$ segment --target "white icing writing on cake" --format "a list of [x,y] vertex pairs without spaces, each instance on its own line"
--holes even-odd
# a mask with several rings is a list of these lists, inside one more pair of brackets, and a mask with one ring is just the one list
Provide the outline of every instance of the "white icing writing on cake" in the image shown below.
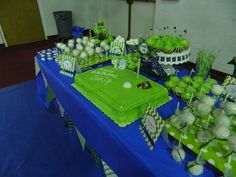
[[113,71],[105,69],[101,68],[103,69],[97,70],[95,70],[91,72],[91,73],[95,75],[106,76],[111,78],[115,78],[119,77],[115,74],[114,73]]
[[112,79],[108,77],[104,77],[99,75],[94,75],[96,76],[90,77],[90,80],[92,80],[101,82],[106,85],[107,84],[111,83],[112,81]]

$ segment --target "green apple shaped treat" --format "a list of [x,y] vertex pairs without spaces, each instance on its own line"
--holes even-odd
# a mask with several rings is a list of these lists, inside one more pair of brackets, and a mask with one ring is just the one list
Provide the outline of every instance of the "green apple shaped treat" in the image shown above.
[[164,84],[167,89],[170,89],[175,86],[175,83],[170,80],[171,81],[166,81]]
[[194,76],[193,79],[193,81],[195,81],[201,84],[204,80],[202,77],[198,76]]
[[199,82],[193,81],[192,80],[192,84],[195,89],[197,89],[201,86]]
[[170,81],[176,84],[177,85],[180,80],[177,76],[171,76],[170,79]]
[[203,93],[208,94],[210,92],[211,88],[211,86],[209,84],[205,83],[204,82],[200,88],[200,91]]
[[191,97],[192,97],[192,93],[188,91],[186,91],[182,93],[181,96],[182,100],[184,100],[186,102],[190,101]]
[[163,52],[168,53],[172,53],[174,49],[174,46],[170,43],[172,42],[168,42],[164,44],[163,47]]
[[180,82],[178,84],[179,88],[180,87],[186,88],[187,86],[187,85],[184,81],[180,80]]
[[197,91],[196,93],[195,91],[195,96],[197,99],[201,99],[205,94],[203,92],[199,91]]
[[182,80],[187,83],[191,83],[192,80],[191,77],[187,76],[183,76],[185,77],[182,77]]
[[206,81],[213,86],[213,85],[217,84],[217,81],[214,79],[210,79]]
[[188,92],[195,93],[196,91],[196,90],[193,86],[189,85],[186,89]]
[[178,86],[174,86],[172,89],[174,93],[178,96],[179,96],[183,93],[185,89],[182,87]]
[[181,39],[181,41],[180,42],[184,49],[185,47],[185,49],[189,48],[189,41],[188,43],[187,39],[183,39],[185,38]]
[[215,95],[217,96],[222,94],[224,92],[224,88],[221,86],[217,84],[215,85],[213,85],[211,89],[211,92]]

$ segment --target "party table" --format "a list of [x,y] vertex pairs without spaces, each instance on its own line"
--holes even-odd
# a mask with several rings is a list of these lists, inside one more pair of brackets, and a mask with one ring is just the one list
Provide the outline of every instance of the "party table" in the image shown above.
[[[37,55],[35,59],[40,69],[37,75],[38,78],[42,73],[55,94],[57,99],[68,115],[74,122],[74,123],[86,140],[95,150],[99,155],[111,168],[119,177],[186,177],[191,176],[185,169],[187,161],[192,160],[196,158],[188,153],[187,157],[183,163],[181,164],[175,161],[170,154],[171,150],[163,137],[160,137],[155,145],[153,150],[150,150],[143,137],[139,129],[140,119],[127,126],[122,128],[117,125],[80,93],[71,86],[73,82],[73,78],[68,77],[59,73],[60,68],[55,62],[54,60],[48,60],[44,61],[40,60],[40,56]],[[158,109],[158,112],[163,119],[166,119],[174,114],[178,102],[180,102],[180,108],[184,108],[185,104],[177,98],[172,96],[172,100]],[[204,172],[200,177],[212,177],[216,176],[215,172],[207,167],[205,167]],[[43,86],[38,83],[38,90],[39,96],[42,96],[42,88]],[[178,76],[184,75],[189,71],[182,69]]]

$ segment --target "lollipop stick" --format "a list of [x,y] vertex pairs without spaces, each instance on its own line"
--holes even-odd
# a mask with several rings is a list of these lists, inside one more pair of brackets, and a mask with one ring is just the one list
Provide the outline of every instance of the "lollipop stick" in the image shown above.
[[223,105],[225,103],[229,95],[229,94],[228,92],[223,101]]
[[225,177],[228,177],[229,176],[229,172],[231,167],[230,162],[231,164],[231,154],[228,159],[227,165],[226,168]]
[[177,114],[179,110],[179,103],[178,101],[176,109],[175,114]]
[[192,68],[190,73],[189,76],[190,78],[191,76],[194,71]]
[[[203,153],[203,148],[201,148],[199,153],[196,159],[196,162],[198,162],[202,154]],[[204,148],[206,151],[208,147],[209,147],[210,143]]]
[[192,92],[191,97],[189,103],[190,105],[192,102],[193,98],[193,94]]
[[181,147],[182,135],[181,133],[180,136],[180,137],[178,145],[178,149]]
[[210,115],[209,113],[207,121],[206,128],[207,130],[209,123],[210,119]]
[[140,67],[141,59],[139,58],[137,71],[137,79],[139,77]]

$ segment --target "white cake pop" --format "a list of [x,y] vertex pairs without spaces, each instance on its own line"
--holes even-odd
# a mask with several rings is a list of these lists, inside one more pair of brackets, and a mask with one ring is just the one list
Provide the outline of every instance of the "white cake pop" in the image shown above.
[[106,42],[104,41],[103,40],[100,44],[100,46],[104,48],[106,46]]
[[178,162],[182,162],[185,158],[185,151],[181,148],[174,148],[171,153],[171,155],[173,158],[174,159]]
[[229,115],[234,114],[232,115],[236,115],[236,103],[230,102],[229,101],[224,104],[224,108],[225,112]]
[[91,49],[87,51],[89,56],[92,56],[94,53],[94,49],[91,48]]
[[81,44],[77,44],[76,46],[77,50],[82,51],[83,50],[83,46]]
[[215,95],[219,95],[223,93],[224,92],[224,88],[221,86],[217,84],[215,86],[214,84],[211,90],[211,92]]
[[83,59],[87,58],[87,54],[84,50],[80,55],[80,58]]
[[77,38],[76,41],[79,45],[82,41],[82,39],[81,38]]
[[214,106],[216,100],[215,99],[211,97],[206,95],[207,96],[203,96],[201,99],[201,101],[211,107]]
[[92,47],[87,46],[85,48],[86,53],[87,52],[92,49],[90,48]]
[[101,48],[100,47],[96,47],[95,52],[99,54],[101,53]]
[[87,40],[83,40],[82,43],[83,45],[87,45],[88,41]]
[[64,53],[69,53],[70,52],[70,48],[69,47],[65,47],[64,51],[66,52]]
[[216,117],[215,122],[216,126],[223,126],[229,128],[231,125],[231,121],[229,117],[222,115],[220,115]]
[[68,43],[70,43],[74,44],[74,39],[70,39],[69,41],[68,39]]
[[94,39],[92,39],[89,41],[95,44],[96,40]]
[[66,45],[65,44],[61,44],[61,48],[63,51],[66,47]]
[[89,47],[94,48],[94,43],[90,42],[88,44]]
[[68,47],[71,48],[75,47],[74,46],[74,43],[68,43]]
[[83,39],[83,41],[88,41],[88,37],[86,36],[84,36]]
[[104,49],[107,51],[111,48],[110,47],[109,45],[105,45]]
[[188,169],[191,174],[197,176],[197,175],[201,175],[203,173],[204,169],[203,165],[198,164],[194,164],[194,165],[192,164],[196,162],[189,162],[188,164],[189,168]]
[[213,131],[214,134],[217,138],[222,139],[227,139],[229,137],[230,133],[230,131],[227,127],[223,126],[215,126],[212,131]]
[[72,51],[73,56],[75,56],[75,57],[79,55],[79,51],[75,49],[75,50]]

